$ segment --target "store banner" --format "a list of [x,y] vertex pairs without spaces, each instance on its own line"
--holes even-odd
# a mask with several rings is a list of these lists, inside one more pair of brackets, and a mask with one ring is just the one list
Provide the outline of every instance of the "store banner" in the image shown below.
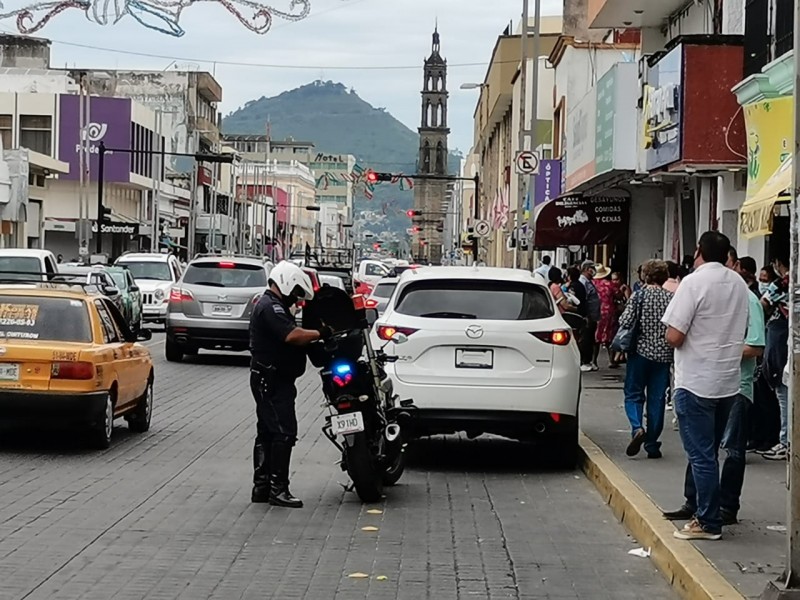
[[558,198],[544,205],[536,220],[534,239],[534,246],[539,249],[548,249],[571,246],[587,246],[603,244],[616,244],[627,243],[630,214],[629,198],[621,196],[588,196],[578,195]]
[[[98,181],[98,165],[99,145],[102,141],[108,149],[131,149],[131,100],[126,98],[92,97],[89,103],[89,116],[85,131],[85,135],[88,139],[90,181]],[[70,165],[69,173],[60,175],[58,179],[76,181],[80,179],[80,151],[82,138],[80,128],[80,96],[63,94],[59,96],[60,109],[58,147],[59,159]],[[131,158],[130,153],[118,153],[108,152],[105,157],[104,168],[104,180],[109,183],[126,183],[130,182]]]
[[678,45],[667,53],[648,69],[647,82],[644,89],[645,97],[643,110],[644,120],[644,145],[647,171],[652,171],[681,160],[682,144],[682,128],[683,45]]
[[744,113],[747,136],[747,199],[754,197],[793,153],[793,100],[791,95],[757,102],[744,106]]

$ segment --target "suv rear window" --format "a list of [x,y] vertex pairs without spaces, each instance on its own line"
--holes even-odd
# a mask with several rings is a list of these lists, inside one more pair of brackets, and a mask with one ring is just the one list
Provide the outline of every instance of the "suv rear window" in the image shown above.
[[265,267],[241,263],[225,262],[201,262],[190,264],[187,268],[183,278],[184,284],[205,285],[223,288],[266,288],[267,282]]
[[85,302],[67,298],[2,295],[0,299],[0,339],[21,339],[87,343],[92,341],[90,322]]
[[404,288],[395,309],[398,313],[416,317],[515,321],[532,320],[550,317],[555,314],[549,292],[546,288],[536,285],[514,282],[478,280],[440,280],[413,283]]
[[397,282],[389,282],[385,283],[378,283],[378,284],[373,291],[372,295],[379,298],[390,298],[395,289],[397,285]]
[[13,257],[7,256],[5,257],[0,257],[0,278],[7,280],[27,280],[32,278],[23,273],[38,274],[42,272],[42,264],[37,258],[29,257]]

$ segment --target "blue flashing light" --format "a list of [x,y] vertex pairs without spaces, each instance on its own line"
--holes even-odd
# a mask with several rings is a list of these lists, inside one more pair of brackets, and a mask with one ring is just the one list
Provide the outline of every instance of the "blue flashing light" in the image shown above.
[[333,372],[340,376],[351,375],[352,377],[353,371],[353,366],[347,363],[342,363],[333,366]]

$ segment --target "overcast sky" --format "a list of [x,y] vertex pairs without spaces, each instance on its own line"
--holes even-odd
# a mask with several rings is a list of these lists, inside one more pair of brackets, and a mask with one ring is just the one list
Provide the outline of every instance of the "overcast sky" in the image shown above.
[[[223,88],[222,113],[227,114],[253,98],[272,96],[317,79],[337,81],[355,89],[361,97],[377,107],[383,107],[411,128],[416,128],[420,117],[420,97],[423,59],[430,53],[431,36],[437,16],[443,53],[449,64],[451,147],[467,152],[472,142],[472,116],[478,91],[459,91],[460,83],[482,81],[496,38],[512,19],[517,24],[522,13],[520,0],[311,0],[311,15],[304,20],[292,23],[276,18],[271,32],[261,36],[247,30],[218,2],[200,2],[184,10],[180,23],[186,33],[179,39],[146,29],[128,14],[116,25],[101,26],[89,21],[79,9],[70,9],[60,14],[35,35],[53,40],[52,55],[53,66],[72,66],[158,69],[174,68],[175,64],[214,71]],[[543,0],[543,15],[560,14],[561,0]],[[271,0],[272,7],[288,11],[291,0]],[[5,11],[27,5],[21,0],[5,0]],[[14,20],[5,20],[0,25],[5,32],[14,31]],[[366,69],[362,67],[410,67],[401,69]],[[287,65],[289,69],[254,65]],[[97,4],[115,4],[104,0],[92,0]],[[93,46],[85,49],[74,44]]]

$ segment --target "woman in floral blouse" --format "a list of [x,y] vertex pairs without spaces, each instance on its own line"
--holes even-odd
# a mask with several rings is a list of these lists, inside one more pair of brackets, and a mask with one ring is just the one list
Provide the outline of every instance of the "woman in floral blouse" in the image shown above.
[[[665,409],[665,396],[670,380],[670,370],[673,359],[673,350],[666,344],[666,326],[660,322],[672,297],[671,293],[661,287],[669,276],[667,264],[659,260],[649,260],[642,265],[643,287],[633,295],[620,319],[620,328],[636,327],[635,351],[629,352],[624,390],[626,414],[631,426],[631,439],[626,452],[628,456],[636,456],[644,444],[648,458],[662,458],[659,438],[663,429]],[[646,426],[644,419],[646,413]]]

